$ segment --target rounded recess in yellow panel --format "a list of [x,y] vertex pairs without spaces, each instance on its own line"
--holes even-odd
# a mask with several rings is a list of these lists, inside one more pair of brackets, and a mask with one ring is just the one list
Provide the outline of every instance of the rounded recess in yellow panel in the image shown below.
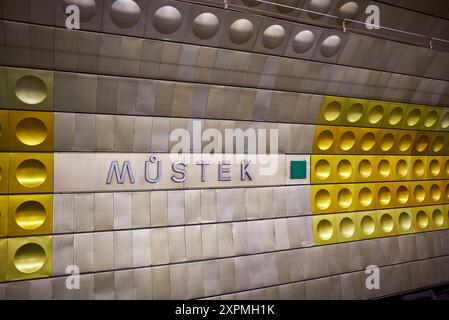
[[345,215],[347,214],[337,214],[335,215],[337,230],[337,242],[344,242],[358,240],[358,231],[356,225],[357,225],[356,214]]
[[336,212],[349,211],[353,211],[355,207],[353,187],[350,185],[346,185],[343,187],[337,186],[335,187],[336,193],[336,200],[334,210]]
[[9,192],[9,180],[8,182],[9,176],[10,167],[9,165],[10,161],[10,157],[8,153],[0,153],[0,194],[8,194]]
[[332,201],[334,190],[334,185],[312,185],[312,205],[313,213],[327,213],[332,211],[331,209]]
[[429,179],[436,179],[441,177],[443,173],[443,166],[444,166],[442,157],[427,157],[426,160],[428,167],[428,173],[427,175]]
[[421,205],[426,203],[427,202],[427,198],[426,191],[425,187],[423,183],[417,183],[419,184],[415,184],[413,188],[413,200],[415,204]]
[[346,106],[347,98],[337,97],[331,96],[327,96],[323,99],[321,111],[321,115],[319,123],[326,124],[331,124],[333,125],[340,124],[344,116]]
[[38,237],[12,238],[8,239],[7,276],[7,280],[17,280],[38,278],[51,276],[52,271],[52,236],[41,236]]
[[416,134],[409,131],[401,131],[403,132],[396,131],[396,133],[398,137],[397,142],[398,140],[397,146],[397,150],[401,153],[410,154],[412,151],[413,144]]
[[394,151],[395,145],[395,137],[393,133],[389,132],[384,132],[386,133],[381,134],[381,136],[379,144],[379,149],[383,152],[387,153],[391,153]]
[[437,124],[441,114],[441,110],[434,108],[426,108],[424,109],[423,122],[423,129],[425,129],[430,130],[435,128]]
[[413,214],[411,209],[403,208],[401,209],[397,209],[393,211],[393,215],[395,219],[395,223],[397,227],[397,230],[398,234],[405,234],[412,233],[414,232],[413,221]]
[[377,194],[377,203],[376,203],[379,208],[387,207],[391,207],[393,204],[393,195],[392,186],[388,185],[380,184],[376,184]]
[[430,219],[428,209],[427,207],[424,207],[420,208],[414,208],[413,212],[414,214],[415,231],[425,231],[430,229]]
[[431,208],[431,215],[432,225],[434,230],[444,229],[445,228],[447,224],[446,220],[447,218],[444,211],[444,207],[442,206],[436,206]]
[[414,145],[414,151],[418,153],[418,154],[422,154],[427,152],[429,148],[431,141],[430,137],[430,133],[424,132],[418,132],[415,138]]
[[393,213],[389,211],[381,211],[376,213],[376,217],[378,218],[379,234],[381,236],[392,236],[397,234],[397,229]]
[[358,99],[348,99],[347,102],[347,108],[344,120],[344,122],[350,125],[357,125],[362,124],[365,119],[368,103],[366,100]]
[[427,184],[427,185],[429,189],[429,199],[431,202],[432,203],[440,203],[444,201],[444,197],[442,188],[442,184],[438,181],[434,181],[436,182],[428,183]]
[[441,182],[442,190],[444,190],[443,199],[444,202],[449,202],[449,182],[448,180],[444,180],[442,181]]
[[317,126],[315,136],[314,151],[320,153],[333,153],[336,137],[336,133],[338,132],[338,128],[336,127],[329,127]]
[[449,128],[449,112],[444,112],[440,117],[439,123],[438,127],[443,130],[448,130]]
[[404,107],[401,105],[391,104],[388,109],[388,113],[386,117],[386,124],[391,127],[401,127],[404,117]]
[[52,195],[18,195],[16,196],[10,196],[9,199],[8,235],[12,236],[23,235],[48,234],[52,233],[53,207],[53,199]]
[[372,157],[358,157],[357,160],[357,165],[356,180],[359,181],[371,181],[375,180],[374,170],[375,171],[373,164],[374,160],[374,158]]
[[425,157],[411,157],[411,178],[414,179],[426,179],[428,175],[427,172],[427,161]]
[[360,129],[359,131],[360,133],[360,137],[359,141],[360,145],[360,150],[366,153],[371,153],[375,150],[376,144],[376,137],[375,133],[371,130],[364,129]]
[[409,202],[410,198],[410,193],[409,186],[406,184],[399,184],[396,189],[396,203],[400,205],[406,206]]
[[359,230],[360,238],[362,239],[373,238],[378,236],[379,232],[379,228],[378,223],[376,220],[376,212],[360,212],[358,213],[357,214],[357,221]]
[[389,157],[376,157],[376,171],[378,179],[384,181],[392,180],[394,175],[394,165],[393,158]]
[[4,237],[7,235],[7,231],[8,211],[8,196],[0,196],[0,237]]
[[355,189],[355,193],[357,196],[357,209],[365,210],[370,209],[375,207],[375,197],[374,193],[373,188],[376,185],[372,184],[356,184],[354,188]]
[[340,157],[335,157],[334,163],[335,167],[334,171],[335,173],[336,179],[340,182],[345,182],[354,181],[354,164],[352,159],[348,157],[344,157],[338,156]]
[[333,214],[331,215],[327,215],[313,216],[312,219],[314,234],[315,245],[319,245],[333,243],[337,242],[336,229],[336,218]]
[[432,154],[443,154],[444,152],[444,147],[447,146],[448,142],[448,138],[446,135],[440,134],[434,134],[433,137],[431,144],[430,150]]
[[340,152],[347,153],[353,152],[355,148],[356,144],[356,132],[359,130],[355,128],[341,127],[340,130],[338,140],[338,149]]
[[382,101],[369,101],[366,113],[365,122],[364,120],[364,125],[371,127],[380,127],[383,125],[387,107],[386,108],[386,103]]
[[8,150],[9,146],[9,111],[7,110],[0,110],[0,150]]
[[11,150],[31,151],[35,150],[40,151],[51,151],[54,149],[53,144],[54,139],[53,118],[54,117],[52,112],[32,112],[10,111],[9,115],[10,121],[10,144]]
[[312,155],[312,168],[313,170],[312,181],[320,183],[321,182],[329,182],[333,180],[331,176],[331,160],[329,157],[325,156],[320,156]]
[[409,179],[411,175],[411,171],[410,158],[406,157],[396,157],[394,158],[395,164],[394,163],[395,169],[395,174],[397,179],[400,180],[407,180]]
[[15,153],[10,155],[10,183],[9,188],[11,193],[44,193],[53,191],[53,154],[31,153]]
[[408,129],[415,129],[419,127],[421,120],[422,115],[422,111],[419,107],[415,106],[408,106],[408,111],[406,116],[405,125],[404,127]]

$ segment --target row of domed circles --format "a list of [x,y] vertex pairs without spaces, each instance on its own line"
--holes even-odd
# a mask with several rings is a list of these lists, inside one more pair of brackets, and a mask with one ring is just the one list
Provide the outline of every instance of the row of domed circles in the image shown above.
[[[141,17],[141,12],[140,8],[136,2],[132,0],[116,0],[112,5],[110,9],[111,20],[119,27],[124,28],[132,28],[138,23]],[[177,8],[167,5],[159,8],[154,12],[153,19],[153,24],[156,30],[163,34],[173,34],[181,27],[183,17],[181,13]],[[192,25],[192,29],[196,37],[203,40],[209,39],[216,35],[219,29],[220,22],[218,17],[212,13],[208,12],[204,12],[195,17]],[[229,38],[235,45],[241,45],[249,41],[253,36],[255,32],[254,24],[249,19],[238,19],[231,24],[228,32]],[[268,27],[263,31],[262,42],[265,48],[270,49],[275,49],[281,46],[286,37],[286,32],[283,26],[275,24]],[[315,42],[315,34],[309,30],[303,30],[296,34],[292,42],[292,47],[295,52],[299,54],[305,53],[311,49]],[[95,0],[63,0],[64,4],[64,8],[68,5],[77,5],[80,9],[80,18],[82,22],[88,21],[95,16],[97,8]],[[336,35],[330,35],[322,41],[320,50],[322,55],[326,58],[334,56],[340,49],[342,42],[341,38]]]

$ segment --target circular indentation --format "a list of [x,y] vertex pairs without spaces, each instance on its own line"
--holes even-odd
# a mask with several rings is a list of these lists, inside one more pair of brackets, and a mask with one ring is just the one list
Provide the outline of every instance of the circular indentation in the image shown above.
[[308,10],[313,11],[308,13],[309,16],[314,19],[318,19],[322,17],[323,16],[319,13],[327,13],[329,10],[331,6],[331,0],[311,0],[308,5],[307,8]]
[[429,171],[432,176],[435,177],[439,175],[441,171],[441,167],[439,161],[435,159],[434,159],[430,162],[429,167]]
[[442,195],[442,192],[440,186],[436,184],[433,184],[430,189],[430,195],[432,200],[435,201],[435,202],[440,200]]
[[320,50],[323,57],[328,58],[329,58],[335,55],[339,50],[341,46],[342,42],[339,36],[335,35],[332,35],[328,37],[321,43],[321,48]]
[[316,163],[315,168],[315,174],[318,179],[323,180],[329,178],[331,169],[330,170],[330,165],[328,161],[324,159],[321,159]]
[[444,137],[442,136],[437,136],[434,140],[432,146],[432,147],[433,152],[439,152],[443,149],[444,145]]
[[399,177],[403,178],[407,176],[409,170],[407,161],[403,159],[400,159],[396,164],[396,172]]
[[437,227],[441,227],[444,223],[445,219],[445,217],[442,211],[438,209],[433,210],[432,219],[434,223]]
[[111,19],[115,25],[121,28],[131,28],[135,26],[139,21],[141,16],[141,12],[140,8],[138,4],[132,0],[116,0],[112,5],[110,9],[110,13]]
[[172,34],[178,30],[182,22],[182,16],[179,10],[172,6],[163,6],[156,10],[153,17],[153,24],[157,31],[163,34]]
[[397,198],[398,202],[402,204],[406,204],[408,202],[410,194],[408,189],[406,186],[402,185],[397,190]]
[[39,244],[33,243],[27,243],[18,248],[14,255],[14,265],[17,270],[23,273],[30,274],[36,272],[41,269],[44,265],[46,261],[46,254],[44,249]]
[[363,159],[359,164],[358,171],[361,177],[365,178],[365,179],[370,177],[371,176],[373,171],[373,167],[370,161],[366,159]]
[[47,216],[47,213],[44,206],[40,203],[36,201],[26,201],[19,205],[14,215],[16,224],[23,229],[28,230],[34,230],[42,226],[46,220]]
[[359,4],[353,1],[350,1],[345,3],[338,9],[338,16],[342,18],[349,19],[353,19],[357,14],[359,10]]
[[373,196],[372,192],[369,188],[365,187],[364,187],[360,190],[359,195],[359,202],[363,207],[367,207],[371,205],[373,201]]
[[316,193],[315,200],[316,206],[321,210],[325,210],[329,208],[331,203],[331,198],[330,194],[327,190],[323,189],[321,189]]
[[411,229],[412,225],[412,219],[410,214],[406,212],[401,212],[399,216],[399,224],[402,230],[404,231],[408,231]]
[[345,131],[347,132],[344,132],[340,139],[340,149],[344,151],[347,151],[351,150],[354,146],[355,142],[355,135],[354,133],[350,131]]
[[382,137],[380,145],[381,150],[385,152],[389,151],[393,148],[394,144],[394,138],[393,134],[389,133],[387,134],[386,134]]
[[384,159],[382,159],[378,164],[378,171],[381,176],[385,178],[389,177],[391,173],[392,169],[390,164],[388,160]]
[[445,192],[446,200],[449,200],[449,183],[447,186],[446,184]]
[[361,149],[366,152],[370,151],[375,145],[375,135],[371,132],[365,133],[361,140]]
[[445,129],[449,128],[449,113],[446,113],[445,115],[441,117],[441,128]]
[[232,23],[230,27],[229,36],[232,42],[239,45],[244,43],[250,40],[253,34],[254,30],[254,25],[247,19],[239,19]]
[[74,5],[78,7],[80,10],[80,22],[86,22],[90,20],[95,16],[97,8],[95,0],[63,0],[63,8],[65,13],[65,11],[66,7],[70,5]]
[[379,203],[385,206],[390,204],[392,197],[390,189],[388,187],[384,186],[385,187],[381,187],[378,192],[378,197]]
[[416,159],[413,165],[413,171],[416,177],[423,177],[425,173],[425,166],[424,162],[420,159]]
[[330,221],[325,219],[324,219],[320,221],[317,226],[317,230],[318,236],[321,240],[326,241],[332,238],[334,232],[333,227]]
[[421,115],[421,111],[418,109],[414,109],[409,113],[407,117],[406,124],[410,127],[412,127],[418,124],[420,120]]
[[409,150],[411,148],[413,141],[411,135],[407,134],[404,135],[403,134],[399,140],[399,142],[398,147],[401,152],[405,152]]
[[31,146],[36,146],[40,144],[46,140],[48,134],[46,124],[37,118],[30,117],[21,120],[16,127],[16,135],[20,142],[26,145]]
[[325,107],[323,116],[326,121],[331,122],[332,122],[336,120],[340,117],[342,109],[342,107],[340,103],[336,101],[334,101],[330,103]]
[[359,121],[362,118],[363,114],[363,106],[359,103],[355,103],[349,107],[347,114],[347,121],[351,123],[355,123]]
[[340,228],[340,233],[344,238],[348,239],[352,237],[355,233],[355,225],[353,220],[347,217],[345,217],[340,221],[339,230]]
[[428,136],[424,135],[422,135],[416,140],[415,145],[415,147],[418,152],[422,152],[426,151],[429,145],[429,140]]
[[277,48],[281,45],[285,38],[285,33],[286,35],[285,29],[280,25],[272,25],[267,28],[263,33],[262,38],[262,42],[264,46],[268,49],[273,49]]
[[375,230],[375,220],[370,216],[364,216],[361,221],[361,226],[362,232],[366,235],[370,235],[374,234]]
[[445,164],[445,171],[446,175],[449,175],[449,160],[447,160]]
[[384,115],[384,107],[380,105],[375,105],[368,113],[367,118],[369,123],[375,125],[373,124],[378,124],[382,119]]
[[394,227],[394,222],[392,216],[388,214],[383,214],[381,217],[380,221],[380,225],[383,232],[385,233],[389,233],[393,231]]
[[22,77],[18,79],[15,85],[15,94],[20,101],[27,104],[34,105],[38,104],[42,102],[46,99],[47,95],[47,88],[44,82],[40,78],[31,75],[27,75]]
[[387,120],[390,125],[396,125],[400,123],[402,119],[403,115],[403,111],[402,108],[398,107],[396,107],[392,109],[388,116],[388,120]]
[[317,146],[320,150],[325,151],[329,149],[330,149],[334,142],[334,137],[331,131],[327,130],[325,130],[320,133],[317,139]]
[[428,226],[429,222],[429,220],[428,216],[426,212],[422,210],[421,210],[417,213],[416,218],[416,222],[418,226],[422,229],[424,229]]
[[349,178],[352,174],[353,170],[351,163],[348,160],[344,159],[340,161],[339,162],[337,166],[337,171],[340,178],[344,180]]
[[204,40],[209,39],[214,36],[217,32],[219,27],[219,20],[213,13],[205,12],[200,14],[194,19],[192,28],[195,35],[197,37]]
[[342,188],[338,193],[337,198],[338,203],[341,208],[345,209],[351,206],[353,202],[353,196],[350,190],[346,188]]
[[424,120],[424,125],[426,128],[430,128],[434,126],[438,120],[438,115],[437,111],[433,110],[429,112],[428,112],[425,117]]
[[301,54],[305,53],[311,49],[314,43],[315,39],[315,37],[312,31],[308,30],[303,30],[297,34],[293,40],[292,45],[293,48],[296,53]]
[[28,159],[20,163],[16,169],[15,175],[18,182],[25,187],[34,188],[38,187],[44,183],[47,178],[47,170],[45,166],[41,161],[34,159]]
[[414,189],[414,195],[415,201],[420,203],[424,201],[426,196],[424,187],[421,185],[416,185]]

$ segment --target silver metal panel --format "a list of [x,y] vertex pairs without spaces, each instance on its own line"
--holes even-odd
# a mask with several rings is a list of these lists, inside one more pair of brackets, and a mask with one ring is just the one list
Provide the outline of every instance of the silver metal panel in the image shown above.
[[95,118],[95,151],[109,151],[109,152],[113,151],[116,120],[116,116],[112,115],[88,115]]
[[134,297],[134,274],[133,270],[121,270],[115,272],[114,278],[115,282],[115,294],[114,298],[117,300],[132,300]]
[[134,128],[133,139],[134,137],[133,146],[133,152],[143,152],[151,150],[151,145],[152,125],[153,119],[150,117],[135,117],[134,124]]
[[107,272],[105,273],[98,273],[94,274],[94,294],[95,300],[110,300],[114,299],[115,272]]
[[69,279],[66,277],[58,277],[56,278],[52,278],[52,299],[65,300],[72,300],[75,298],[76,294],[75,290],[68,290],[66,286],[66,281]]
[[167,210],[168,206],[167,197],[168,199],[167,191],[158,191],[156,192],[152,192],[150,196],[151,211],[151,226],[153,227],[160,226],[164,226],[168,225],[168,214]]
[[[289,37],[295,25],[292,23],[287,22],[280,19],[276,19],[264,17],[261,23],[260,28],[254,48],[254,51],[268,54],[273,55],[283,55],[287,45]],[[273,44],[269,43],[267,48],[264,41],[265,37],[264,34],[268,28],[275,25],[280,26],[284,29],[284,35],[283,39],[279,35],[279,39],[272,39]],[[275,47],[270,46],[274,46],[277,41],[280,43]]]
[[71,112],[75,111],[75,107],[76,103],[75,101],[76,97],[76,74],[71,73],[55,72],[54,81],[54,107],[55,111],[66,111]]
[[26,24],[4,21],[5,33],[5,37],[6,59],[7,64],[11,66],[16,66],[29,67],[31,58],[29,45],[30,43],[30,26]]
[[277,266],[276,255],[275,253],[269,253],[263,255],[264,259],[263,260],[263,271],[264,285],[268,286],[270,285],[274,285],[279,283]]
[[77,72],[98,73],[99,69],[100,59],[100,51],[101,35],[97,33],[89,32],[78,32],[77,53]]
[[54,145],[55,151],[74,151],[75,147],[75,114],[65,113],[54,113]]
[[169,257],[170,263],[174,263],[186,261],[186,248],[185,231],[184,227],[172,227],[168,229],[168,233],[169,253]]
[[186,257],[188,261],[200,260],[203,256],[202,241],[202,237],[201,226],[197,225],[193,226],[185,226],[186,250]]
[[147,227],[151,226],[150,220],[151,216],[150,211],[151,207],[150,206],[150,193],[146,192],[136,192],[132,194],[132,198],[133,204],[132,202],[133,212],[133,228],[140,228]]
[[145,268],[141,269],[134,269],[134,299],[143,300],[152,299],[152,268]]
[[276,247],[276,250],[282,250],[289,249],[290,247],[288,235],[288,219],[276,219],[275,222]]
[[[217,8],[197,5],[195,5],[190,7],[190,12],[189,10],[186,32],[185,31],[184,41],[188,43],[194,43],[200,45],[218,47],[223,32],[223,28],[225,17],[225,11]],[[217,30],[214,34],[201,35],[204,39],[201,38],[196,35],[194,29],[194,20],[203,13],[209,13],[214,15],[218,19],[218,23]]]
[[220,287],[220,283],[219,262],[217,261],[207,261],[203,263],[204,267],[204,293],[206,296],[211,295],[216,295],[221,293]]
[[185,201],[184,196],[184,191],[168,191],[168,198],[167,196],[168,204],[168,225],[181,225],[185,224],[184,211],[184,205]]
[[150,229],[143,229],[139,230],[132,230],[133,238],[133,246],[132,244],[133,252],[133,267],[140,267],[147,266],[151,265],[151,246]]
[[114,229],[113,200],[114,194],[110,193],[95,193],[93,196],[93,202],[94,218],[93,216],[94,229],[95,231],[106,230],[110,230]]
[[55,48],[54,29],[47,27],[32,25],[30,27],[30,66],[35,68],[52,69],[54,68],[54,52]]
[[181,264],[177,265],[170,265],[170,287],[171,299],[188,299],[188,285],[187,268],[186,264]]
[[125,231],[115,231],[114,234],[113,245],[114,243],[114,269],[122,269],[129,268],[133,266],[133,234],[132,230],[127,230]]
[[[169,245],[168,232],[166,228],[157,228],[151,230],[151,260],[153,265],[165,264],[169,263]],[[154,272],[153,275],[154,277]]]
[[233,233],[234,251],[235,255],[239,255],[246,254],[249,252],[248,248],[247,227],[247,222],[240,222],[236,223],[232,223]]
[[153,113],[155,109],[155,105],[156,87],[157,82],[154,80],[146,80],[140,79],[138,83],[138,87],[136,105],[135,113],[141,115],[149,115]]
[[76,91],[76,112],[95,112],[97,100],[97,87],[98,81],[96,75],[77,74]]
[[253,25],[253,31],[248,40],[244,42],[242,40],[246,40],[244,36],[238,41],[243,43],[239,44],[232,41],[230,35],[230,28],[232,24],[236,21],[240,19],[247,19],[248,15],[244,13],[229,11],[227,11],[224,23],[223,32],[220,44],[221,47],[240,50],[250,50],[254,47],[257,36],[262,20],[262,18],[258,16],[251,16],[251,22]]
[[102,113],[115,114],[117,111],[117,100],[118,92],[119,78],[115,77],[105,76],[98,76],[97,85],[98,88],[96,102],[96,112]]
[[162,59],[163,42],[158,41],[154,40],[145,39],[144,41],[143,39],[142,52],[140,71],[140,76],[147,78],[159,78],[160,65],[161,57]]
[[133,141],[134,123],[135,117],[120,116],[116,116],[115,138],[113,151],[118,152],[128,152],[132,151],[133,147]]
[[153,152],[167,152],[168,150],[169,131],[170,123],[170,119],[166,118],[153,118],[151,141],[151,147]]
[[117,114],[123,114],[132,115],[136,113],[135,111],[136,101],[138,94],[138,90],[139,80],[130,78],[120,78],[118,86],[117,103]]
[[247,222],[247,233],[248,249],[248,253],[252,254],[261,252],[262,250],[262,240],[263,242],[262,235],[262,221],[251,221]]
[[54,44],[55,50],[54,67],[58,70],[77,71],[78,41],[78,34],[79,32],[75,30],[71,30],[55,28],[55,46]]
[[53,247],[52,260],[53,264],[52,269],[52,274],[56,276],[66,274],[67,267],[74,264],[74,235],[53,235]]
[[216,191],[217,211],[217,220],[218,222],[227,221],[232,221],[233,216],[232,212],[231,189],[219,189]]
[[66,233],[73,232],[74,230],[73,202],[73,194],[54,194],[53,197],[53,233]]
[[85,231],[89,231],[93,230],[93,194],[74,194],[74,201],[73,206],[74,210],[74,229],[76,232]]
[[132,208],[132,193],[114,193],[114,229],[125,229],[132,228],[132,219],[133,217],[132,213],[133,209]]
[[167,265],[162,267],[156,267],[152,268],[152,278],[153,290],[152,288],[153,295],[153,299],[160,300],[166,300],[170,299],[170,269]]
[[114,269],[114,244],[113,240],[115,236],[115,232],[99,232],[93,234],[94,250],[94,264],[95,266],[94,271],[98,272],[99,271],[111,270]]
[[101,34],[100,59],[100,67],[99,69],[100,73],[105,74],[118,75],[120,71],[120,59],[122,44],[122,37],[113,35]]
[[214,190],[201,190],[201,222],[205,223],[210,222],[215,222],[217,218],[216,207],[216,191]]
[[122,43],[121,59],[120,74],[123,76],[129,76],[138,77],[140,73],[140,68],[142,53],[143,39],[139,39],[124,37]]
[[188,299],[198,298],[204,296],[204,272],[203,268],[204,264],[201,262],[196,263],[191,263],[187,264],[188,291]]
[[20,282],[13,282],[7,283],[5,284],[6,288],[6,300],[29,300],[30,298],[30,281],[22,281]]
[[185,197],[185,213],[184,211],[185,219],[185,223],[188,224],[198,223],[201,221],[201,217],[200,210],[197,209],[202,207],[201,206],[201,191],[199,190],[186,190],[184,191]]
[[250,272],[250,288],[252,289],[262,287],[264,284],[264,267],[263,269],[264,261],[264,255],[252,255],[247,257],[248,259],[249,268]]
[[[104,0],[95,0],[96,4],[96,10],[92,18],[87,21],[82,21],[80,26],[82,30],[100,31],[103,12],[103,8]],[[55,15],[55,24],[60,27],[65,27],[65,22],[66,18],[65,11],[65,7],[61,1],[55,1],[55,7],[54,11]],[[81,13],[83,12],[83,8],[81,7]]]
[[200,47],[191,45],[183,44],[181,48],[180,58],[179,63],[178,74],[177,78],[186,81],[194,81],[196,72],[195,73],[195,68],[198,62],[199,53]]
[[79,267],[80,272],[91,272],[94,268],[94,255],[93,238],[93,234],[89,233],[83,233],[79,234],[74,234],[74,264]]
[[231,223],[220,223],[222,224],[217,224],[217,228],[218,246],[219,257],[227,257],[234,256],[233,230],[232,225]]
[[203,259],[212,259],[218,257],[218,243],[217,226],[216,224],[213,224],[209,225],[202,225],[201,227],[202,239]]
[[[160,72],[159,76],[164,79],[173,80],[177,80],[178,75],[179,61],[180,60],[182,44],[164,42],[163,47],[161,59],[159,72]],[[181,80],[183,79],[178,79]]]
[[[263,220],[259,222],[260,224],[261,234],[260,232],[259,240],[261,243],[261,252],[274,251],[275,249],[276,243],[275,230],[275,226],[274,222],[276,221],[269,219],[271,220]],[[248,223],[252,223],[254,222],[250,222]]]

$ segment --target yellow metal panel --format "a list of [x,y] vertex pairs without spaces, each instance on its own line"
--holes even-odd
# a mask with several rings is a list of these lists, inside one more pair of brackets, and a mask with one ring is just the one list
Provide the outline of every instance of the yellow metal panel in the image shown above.
[[392,154],[397,153],[401,154],[402,153],[406,154],[408,152],[403,152],[399,150],[398,145],[399,147],[399,141],[400,137],[398,134],[398,130],[385,130],[379,129],[375,131],[378,138],[378,142],[376,146],[375,153],[380,155],[383,154]]
[[442,181],[427,181],[426,184],[429,196],[428,199],[428,203],[432,205],[443,204],[445,201],[445,197],[444,192],[445,190]]
[[381,211],[377,211],[376,213],[377,223],[379,227],[379,234],[378,232],[379,237],[392,236],[394,236],[398,234],[398,230],[397,223],[395,219],[394,212],[391,210],[385,210]]
[[356,197],[356,203],[355,210],[372,210],[377,208],[375,184],[358,183],[354,185],[354,193]]
[[446,229],[447,227],[447,216],[445,211],[445,207],[442,205],[438,205],[440,206],[432,206],[428,209],[430,217],[431,223],[430,223],[432,231],[433,230],[439,230]]
[[411,206],[413,203],[413,199],[412,195],[413,189],[412,190],[413,183],[410,183],[406,181],[402,181],[404,182],[395,183],[391,185],[393,189],[393,203],[394,207],[404,207]]
[[8,67],[7,70],[7,102],[8,108],[17,109],[23,108],[37,110],[53,110],[53,92],[54,72],[50,71],[31,69],[14,68]]
[[319,124],[330,125],[337,125],[341,124],[342,120],[344,117],[345,108],[347,103],[347,98],[336,97],[330,96],[326,96],[323,100],[321,108],[320,116],[318,122]]
[[311,172],[312,170],[311,179],[311,184],[328,183],[332,183],[336,180],[332,177],[336,174],[333,171],[333,156],[319,155],[312,155],[311,160]]
[[357,215],[353,213],[351,214],[335,214],[336,230],[337,242],[345,242],[359,240],[360,236],[359,235],[359,231],[360,231],[357,227]]
[[36,112],[14,111],[10,111],[9,116],[9,122],[10,150],[29,151],[53,151],[54,147],[54,117],[52,112]]
[[393,135],[397,136],[396,143],[396,153],[399,154],[408,155],[412,155],[413,148],[413,144],[415,140],[416,136],[416,132],[414,131],[402,130],[395,130]]
[[449,157],[447,156],[443,156],[441,161],[442,171],[441,177],[444,181],[444,179],[449,179]]
[[423,130],[437,130],[437,125],[440,118],[442,114],[442,108],[433,107],[427,106],[421,106],[422,110],[423,110],[422,121],[421,125]]
[[9,196],[8,236],[23,236],[41,234],[52,234],[53,208],[53,195],[18,195],[18,196]]
[[334,186],[334,189],[332,203],[331,207],[333,212],[342,212],[355,211],[357,204],[357,199],[355,193],[355,188],[354,184],[338,184]]
[[358,145],[357,149],[358,153],[362,154],[371,155],[376,154],[377,147],[379,143],[379,138],[377,132],[379,131],[375,129],[362,128],[358,128],[358,136],[357,134]]
[[336,243],[337,239],[336,232],[336,215],[321,215],[317,216],[313,216],[312,219],[315,245],[320,245],[327,244]]
[[415,140],[414,142],[413,151],[412,151],[414,155],[425,155],[429,152],[431,143],[433,140],[434,134],[433,136],[432,132],[418,131],[416,134]]
[[422,106],[409,104],[406,108],[404,114],[404,120],[403,125],[402,127],[409,130],[422,130],[423,128],[423,116],[425,113]]
[[4,237],[7,235],[7,231],[8,211],[8,196],[0,196],[0,237]]
[[414,228],[415,232],[421,232],[428,231],[432,230],[431,211],[430,213],[428,207],[415,207],[413,208],[412,208]]
[[427,152],[429,156],[430,155],[447,155],[448,153],[449,137],[448,133],[444,132],[431,132],[431,142]]
[[411,179],[412,173],[411,158],[408,156],[396,156],[392,158],[392,163],[394,170],[394,174],[395,180],[402,181]]
[[31,153],[15,153],[10,155],[10,186],[9,184],[10,193],[48,193],[53,191],[53,154]]
[[393,102],[391,102],[386,104],[386,111],[384,125],[385,128],[402,128],[405,122],[406,114],[408,107],[406,104],[399,103]]
[[367,109],[365,119],[364,117],[363,125],[367,127],[375,127],[379,128],[383,127],[385,119],[385,117],[387,109],[387,103],[383,101],[368,101]]
[[375,169],[374,177],[376,181],[392,181],[396,180],[395,169],[395,161],[394,157],[390,156],[376,156],[373,160],[373,165]]
[[334,193],[335,185],[312,185],[311,190],[311,194],[312,212],[317,214],[328,213],[333,212],[334,202],[333,204],[334,198]]
[[344,182],[346,183],[350,183],[355,181],[355,172],[353,156],[349,155],[342,156],[336,155],[337,156],[332,156],[331,160],[332,166],[332,178],[335,182],[340,183]]
[[366,212],[360,212],[356,213],[357,225],[359,229],[360,239],[364,239],[375,238],[379,236],[379,227],[378,220],[376,217],[376,212],[370,211]]
[[0,282],[2,282],[6,280],[6,272],[7,252],[7,239],[0,239]]
[[449,203],[449,180],[442,180],[441,183],[442,188],[443,192],[443,203]]
[[430,202],[429,188],[428,184],[424,181],[416,181],[418,182],[413,182],[410,184],[412,193],[411,205],[415,206],[419,206],[428,205]]
[[334,154],[336,149],[336,144],[337,146],[336,139],[338,138],[338,134],[339,128],[331,126],[315,126],[315,135],[313,147],[313,154]]
[[413,180],[424,180],[428,178],[428,168],[427,161],[426,157],[420,156],[411,156],[410,159],[411,168],[410,171],[410,179]]
[[0,194],[8,194],[9,192],[9,183],[8,179],[9,175],[9,164],[10,158],[9,153],[0,153]]
[[413,219],[414,221],[413,210],[410,208],[402,208],[400,209],[396,209],[391,211],[394,217],[396,226],[397,226],[397,230],[398,234],[408,234],[413,233],[415,232]]
[[9,137],[8,131],[9,125],[9,119],[8,117],[9,111],[5,110],[0,110],[0,150],[8,150],[9,145],[9,141],[8,137]]
[[367,182],[376,181],[375,174],[376,174],[377,168],[375,165],[375,157],[373,156],[356,156],[358,157],[354,157],[355,166],[355,181],[358,182]]
[[449,129],[449,113],[447,110],[447,108],[441,108],[442,110],[442,112],[440,116],[438,124],[436,129],[439,130],[444,131],[448,131]]
[[42,236],[40,237],[8,238],[8,245],[7,268],[7,280],[17,280],[37,278],[50,276],[52,273],[52,236]]
[[344,109],[344,115],[341,122],[342,125],[355,126],[363,126],[366,117],[366,113],[368,106],[368,100],[348,98],[346,102]]
[[443,229],[448,229],[449,227],[449,205],[443,205],[442,207],[441,205],[444,215],[444,222]]
[[390,208],[394,206],[394,195],[395,187],[393,184],[383,183],[375,183],[377,184],[373,184],[373,188],[375,191],[375,201],[376,209],[383,209]]
[[337,136],[335,150],[337,154],[356,154],[358,153],[360,137],[359,138],[360,133],[360,129],[352,127],[339,127],[338,135]]

